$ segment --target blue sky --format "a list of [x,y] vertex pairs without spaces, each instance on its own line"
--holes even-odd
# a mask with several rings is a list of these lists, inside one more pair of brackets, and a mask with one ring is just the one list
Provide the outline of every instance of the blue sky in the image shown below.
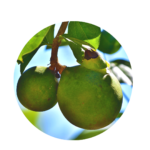
[[[60,111],[58,104],[56,104],[53,108],[47,111],[41,113],[38,122],[39,126],[41,126],[43,130],[43,133],[50,137],[61,140],[66,141],[70,138],[80,133],[83,129],[77,127],[68,122],[64,117]],[[45,51],[45,46],[42,46],[35,55],[28,65],[25,70],[31,67],[36,66],[47,66],[48,68],[50,62],[51,50],[47,51]],[[59,47],[58,56],[59,62],[63,65],[65,65],[69,67],[77,65],[79,65],[76,61],[76,60],[69,46]],[[22,106],[18,100],[16,92],[16,88],[18,80],[20,76],[20,65],[18,65],[16,61],[14,65],[13,76],[13,90],[16,102],[19,108],[17,109],[27,109],[23,106]],[[103,53],[100,52],[101,56],[103,56],[108,62],[112,60],[120,58],[123,59],[130,61],[129,55],[127,53],[124,47],[122,46],[119,51],[114,54],[110,55],[109,54],[105,54],[105,58],[103,54]],[[129,85],[125,84],[121,84],[122,89],[123,91],[127,96],[130,101],[132,96],[133,91],[133,87]],[[127,109],[129,105],[129,104],[124,96],[123,99],[123,104],[121,110],[121,112],[125,112]],[[55,36],[57,32],[61,23],[57,21],[54,34]],[[116,119],[113,123],[108,126],[107,128],[111,128],[118,120]],[[19,52],[21,50],[18,50],[18,54]]]

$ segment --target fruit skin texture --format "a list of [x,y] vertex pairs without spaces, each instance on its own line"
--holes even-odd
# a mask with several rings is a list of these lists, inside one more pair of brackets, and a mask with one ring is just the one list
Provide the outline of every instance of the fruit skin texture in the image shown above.
[[88,129],[98,129],[106,126],[113,122],[117,116],[121,108],[123,95],[122,96],[122,92],[120,84],[116,77],[111,73],[94,71],[86,68],[82,66],[74,66],[76,67],[65,68],[61,76],[61,77],[58,88],[57,97],[58,103],[61,110],[64,115],[68,121],[77,126],[81,128]]
[[47,110],[51,108],[57,103],[56,98],[56,96],[58,84],[55,80],[55,77],[51,70],[49,68],[40,66],[36,66],[38,67],[33,67],[24,72],[19,79],[17,86],[17,95],[19,100],[23,106],[31,110],[36,111],[43,111]]

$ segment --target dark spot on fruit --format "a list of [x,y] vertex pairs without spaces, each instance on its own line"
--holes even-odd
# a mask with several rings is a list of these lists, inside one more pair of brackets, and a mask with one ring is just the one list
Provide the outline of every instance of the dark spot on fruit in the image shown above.
[[48,100],[49,102],[51,98],[48,98]]

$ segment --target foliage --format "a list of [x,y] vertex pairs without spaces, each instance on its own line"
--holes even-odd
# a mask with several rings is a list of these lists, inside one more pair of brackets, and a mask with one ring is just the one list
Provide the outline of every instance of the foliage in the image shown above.
[[105,53],[112,54],[118,51],[121,46],[119,42],[110,34],[106,31],[104,30],[103,29],[100,40],[100,44],[98,48],[99,50]]
[[25,68],[35,54],[39,48],[43,45],[47,45],[52,44],[52,43],[54,36],[53,37],[54,31],[54,26],[56,25],[52,25],[42,30],[33,36],[24,47],[21,52],[19,56],[17,61],[19,65],[20,64],[21,64],[20,67],[21,74],[22,74]]
[[40,115],[40,113],[38,112],[33,111],[26,109],[24,109],[22,110],[23,114],[27,117],[25,118],[29,118],[28,119],[33,125],[39,129],[40,129],[38,125],[37,126],[37,121]]

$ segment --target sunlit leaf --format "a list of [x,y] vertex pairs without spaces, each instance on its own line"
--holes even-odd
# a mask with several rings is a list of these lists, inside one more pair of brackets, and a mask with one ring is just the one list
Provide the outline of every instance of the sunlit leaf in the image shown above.
[[120,49],[121,45],[120,44],[112,35],[107,32],[108,31],[103,30],[101,34],[100,43],[99,47],[98,48],[99,50],[105,53],[112,54],[116,52]]
[[76,58],[79,64],[80,63],[81,63],[84,58],[84,53],[86,49],[90,50],[94,50],[94,48],[88,43],[84,41],[71,37],[67,34],[63,34],[62,36],[66,41],[72,50],[74,55]]
[[23,112],[23,113],[30,122],[39,129],[39,126],[37,125],[37,121],[39,117],[40,113],[40,112],[31,111],[31,110],[26,109],[21,111]]
[[72,37],[78,39],[83,40],[90,44],[96,49],[98,48],[100,40],[101,32],[100,27],[98,27],[94,25],[87,23],[74,21],[70,21],[69,25],[68,26],[68,34]]
[[32,37],[24,47],[21,52],[17,60],[18,64],[21,64],[20,69],[20,70],[22,74],[25,68],[28,64],[37,51],[42,45],[51,44],[52,44],[52,43],[54,36],[54,26],[56,25],[52,25],[42,30]]

